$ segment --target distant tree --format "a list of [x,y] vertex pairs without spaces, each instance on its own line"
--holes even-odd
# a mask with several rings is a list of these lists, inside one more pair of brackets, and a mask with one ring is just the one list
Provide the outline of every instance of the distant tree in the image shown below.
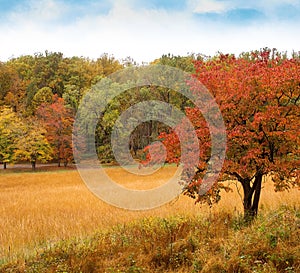
[[54,159],[58,162],[59,167],[62,161],[66,167],[73,157],[72,144],[72,128],[74,120],[73,114],[71,110],[65,106],[63,98],[60,98],[56,95],[54,95],[51,104],[47,103],[43,103],[37,110],[37,115],[47,132],[46,136],[53,150],[54,155]]
[[194,61],[200,58],[202,56],[198,55],[192,54],[185,56],[178,56],[169,54],[165,54],[160,57],[160,58],[155,60],[151,63],[156,64],[166,65],[178,68],[186,72],[192,73],[195,72]]
[[0,62],[0,105],[6,105],[13,108],[14,111],[20,110],[18,109],[21,108],[22,103],[25,93],[25,86],[22,82],[18,75],[16,70],[9,64]]
[[18,133],[18,137],[15,141],[14,160],[19,161],[28,161],[32,164],[32,169],[35,170],[37,162],[46,163],[52,159],[52,149],[48,141],[45,136],[46,131],[41,125],[36,122],[26,122],[21,125]]
[[105,76],[107,76],[123,68],[123,65],[111,55],[105,54],[102,55],[102,56],[98,58],[95,62],[95,65],[98,66],[102,67],[102,74]]
[[18,118],[16,114],[11,108],[5,107],[1,107],[0,110],[0,162],[2,162],[4,166],[4,169],[6,169],[8,163],[13,163],[14,159],[15,141],[18,137],[17,131],[21,123],[20,119]]
[[67,107],[71,108],[74,114],[74,116],[77,111],[82,95],[80,89],[75,85],[66,85],[65,88],[64,95],[63,93],[63,98]]
[[42,104],[44,103],[49,104],[52,102],[53,95],[52,90],[50,87],[44,87],[40,89],[39,89],[34,96],[32,100],[31,106],[32,106],[34,113],[38,107]]

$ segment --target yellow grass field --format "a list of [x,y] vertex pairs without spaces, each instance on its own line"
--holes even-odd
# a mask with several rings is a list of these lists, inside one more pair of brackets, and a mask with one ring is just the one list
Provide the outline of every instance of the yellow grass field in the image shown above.
[[[146,211],[130,211],[113,207],[105,203],[93,195],[87,188],[76,170],[62,171],[33,173],[29,172],[14,173],[0,172],[0,259],[7,260],[25,257],[29,254],[37,251],[42,247],[63,239],[85,236],[99,229],[105,229],[111,226],[147,216],[155,216],[166,217],[172,215],[206,215],[213,212],[224,211],[230,213],[240,213],[242,202],[234,185],[234,192],[224,193],[220,203],[211,208],[204,206],[195,205],[192,199],[182,196],[170,203],[155,209]],[[112,179],[129,188],[144,189],[155,187],[164,183],[175,173],[176,168],[172,166],[167,166],[150,176],[136,176],[128,173],[120,168],[107,168],[106,172]],[[265,181],[261,199],[261,207],[265,210],[274,209],[283,204],[299,206],[299,190],[295,189],[285,192],[275,193],[270,182]]]

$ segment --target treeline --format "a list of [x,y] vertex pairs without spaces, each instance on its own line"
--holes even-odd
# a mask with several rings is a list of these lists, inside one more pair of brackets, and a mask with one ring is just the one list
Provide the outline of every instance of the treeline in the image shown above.
[[72,127],[75,114],[81,98],[98,80],[124,67],[119,61],[106,54],[95,60],[79,57],[66,58],[61,53],[45,51],[45,54],[36,54],[32,56],[21,56],[0,64],[0,105],[1,109],[0,124],[0,161],[6,169],[6,164],[21,161],[30,161],[34,169],[37,162],[47,162],[51,160],[58,162],[58,166],[63,162],[66,166],[72,159]]
[[[73,160],[72,141],[72,131],[74,119],[82,97],[90,91],[93,86],[103,79],[107,81],[108,91],[124,87],[110,81],[107,76],[126,67],[137,65],[130,57],[123,61],[116,60],[113,56],[105,54],[94,60],[82,57],[75,57],[69,58],[65,57],[60,52],[47,52],[14,58],[6,62],[0,62],[0,162],[4,164],[5,169],[7,164],[24,161],[29,161],[34,169],[37,162],[47,162],[51,161],[66,165]],[[144,86],[136,88],[130,88],[112,100],[100,116],[95,133],[86,127],[86,134],[93,138],[89,141],[84,141],[78,147],[92,151],[95,145],[101,162],[110,162],[115,160],[110,146],[111,132],[115,122],[122,112],[138,102],[149,100],[159,100],[173,105],[182,110],[193,105],[187,98],[170,89],[156,86]],[[133,155],[139,157],[142,149],[157,138],[160,132],[169,130],[164,124],[154,121],[150,121],[141,124],[131,133],[129,145]],[[151,63],[173,66],[190,73],[195,73],[194,62],[198,60],[208,61],[222,57],[221,53],[213,57],[208,57],[198,54],[193,54],[186,56],[180,56],[164,55]],[[269,58],[287,59],[287,55],[274,50],[262,49],[270,52]],[[256,55],[251,52],[241,54],[238,58],[242,58],[251,62]],[[299,54],[293,53],[292,58],[299,58]],[[73,136],[73,141],[82,141]]]
[[[73,160],[72,143],[72,129],[74,118],[82,97],[100,80],[117,71],[129,66],[136,66],[135,62],[130,58],[120,61],[111,56],[104,54],[95,60],[82,57],[74,57],[70,58],[64,57],[61,52],[47,52],[17,57],[5,62],[0,62],[0,161],[6,169],[7,164],[26,161],[30,162],[34,169],[37,162],[47,162],[51,161],[66,165]],[[82,143],[82,149],[89,149],[96,144],[97,150],[102,157],[98,158],[103,162],[109,162],[114,159],[110,145],[111,129],[119,114],[125,109],[136,102],[151,99],[159,99],[170,103],[172,90],[163,90],[157,87],[144,87],[127,91],[120,97],[115,98],[99,121],[96,132],[95,139],[88,143]],[[134,154],[155,139],[161,127],[159,124],[149,122],[138,127],[132,135],[131,148]],[[192,72],[194,55],[183,57],[166,55],[154,62],[176,66]],[[179,100],[177,104],[183,107],[183,103]]]

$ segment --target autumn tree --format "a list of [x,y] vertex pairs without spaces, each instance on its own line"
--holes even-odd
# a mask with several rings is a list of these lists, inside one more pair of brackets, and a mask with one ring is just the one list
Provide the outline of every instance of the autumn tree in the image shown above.
[[15,161],[28,161],[32,164],[32,169],[35,170],[37,162],[46,163],[52,159],[52,149],[45,135],[47,131],[37,122],[33,120],[27,121],[22,123],[18,129],[18,137],[15,141],[15,148],[13,156]]
[[58,163],[58,167],[63,162],[65,166],[71,161],[73,157],[72,144],[72,128],[74,120],[71,110],[66,107],[64,103],[64,99],[54,95],[52,99],[52,103],[45,103],[41,104],[37,111],[37,116],[41,121],[47,132],[46,135],[47,139],[51,145],[54,154],[54,158]]
[[[283,190],[300,184],[299,156],[300,140],[300,110],[300,60],[281,58],[281,56],[270,56],[270,51],[266,49],[258,53],[253,52],[251,58],[237,58],[233,56],[221,54],[217,57],[207,61],[201,60],[195,62],[196,73],[195,78],[204,84],[216,99],[222,113],[227,130],[227,149],[225,161],[219,182],[230,179],[240,184],[243,190],[243,203],[245,219],[250,220],[257,214],[262,186],[263,178],[269,175],[274,183],[275,190]],[[185,189],[185,194],[197,198],[197,202],[210,201],[218,201],[219,190],[222,184],[217,182],[204,197],[199,192],[203,176],[207,170],[211,141],[207,124],[198,108],[186,108],[186,114],[194,124],[201,146],[200,161],[199,165],[195,166],[197,170],[190,183]],[[180,150],[177,154],[173,151],[178,151],[178,140],[174,132],[162,134],[160,138],[168,149],[168,161],[174,162],[178,161]],[[190,81],[190,87],[193,93],[202,92],[196,81]]]
[[15,142],[18,137],[18,130],[20,126],[21,122],[20,120],[16,114],[11,108],[5,107],[1,107],[0,112],[0,162],[2,162],[4,166],[4,169],[6,169],[8,163],[12,163],[14,162],[14,158]]
[[32,100],[31,107],[33,111],[33,113],[35,113],[37,109],[41,104],[46,103],[44,104],[49,104],[52,102],[53,94],[51,88],[47,87],[42,87],[44,88],[39,89],[34,96]]
[[8,63],[1,63],[0,61],[0,105],[6,105],[12,108],[13,108],[14,111],[18,111],[22,108],[22,104],[25,93],[25,86],[21,79],[20,79],[16,70]]
[[107,76],[123,68],[123,66],[119,61],[115,59],[113,55],[110,55],[106,53],[104,54],[103,54],[92,64],[95,65],[97,67],[101,67],[102,71],[102,75]]

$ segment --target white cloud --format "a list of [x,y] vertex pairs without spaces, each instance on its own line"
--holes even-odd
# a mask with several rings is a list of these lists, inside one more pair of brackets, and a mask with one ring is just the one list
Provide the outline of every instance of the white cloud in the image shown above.
[[223,1],[207,0],[192,0],[194,1],[190,1],[189,5],[190,5],[194,13],[220,13],[226,11],[229,7],[230,6],[228,2]]
[[[59,21],[61,16],[70,11],[70,7],[54,0],[44,0],[42,4],[31,5],[31,9],[15,13],[9,22],[0,24],[1,45],[0,60],[5,60],[13,55],[32,54],[36,52],[42,52],[46,50],[63,52],[67,56],[75,55],[96,58],[105,53],[114,54],[116,58],[124,58],[130,56],[139,62],[144,61],[151,61],[163,54],[170,53],[184,55],[191,52],[213,55],[218,51],[233,53],[257,49],[267,46],[276,47],[280,50],[299,50],[300,38],[296,34],[300,26],[295,23],[278,23],[275,28],[273,21],[242,27],[230,25],[213,23],[208,24],[195,19],[191,11],[175,11],[136,9],[121,0],[115,1],[112,10],[106,14],[88,14],[64,25]],[[221,6],[214,9],[220,11],[228,7]],[[212,10],[213,6],[206,6],[206,11]]]
[[36,1],[32,0],[27,3],[26,8],[20,6],[14,11],[10,14],[9,19],[10,23],[15,24],[13,23],[18,23],[35,22],[33,23],[52,21],[52,22],[59,19],[63,17],[64,13],[68,8],[63,2],[52,0],[46,0]]

